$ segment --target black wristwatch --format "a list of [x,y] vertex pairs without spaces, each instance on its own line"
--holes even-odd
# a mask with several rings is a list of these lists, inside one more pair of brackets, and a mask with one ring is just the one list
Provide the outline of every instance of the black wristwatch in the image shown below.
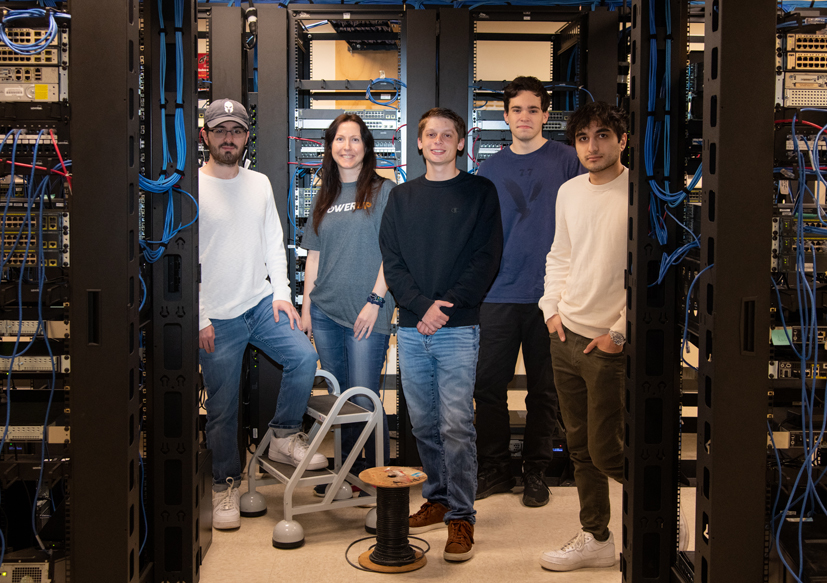
[[367,299],[367,302],[379,306],[380,308],[384,307],[385,299],[374,292],[371,292]]

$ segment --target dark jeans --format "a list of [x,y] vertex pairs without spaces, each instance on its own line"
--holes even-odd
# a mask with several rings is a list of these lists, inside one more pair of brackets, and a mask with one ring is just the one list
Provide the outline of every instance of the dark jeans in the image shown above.
[[508,468],[510,461],[509,445],[511,436],[508,408],[507,385],[512,380],[521,344],[527,379],[527,395],[525,400],[527,416],[523,449],[524,470],[545,471],[553,456],[552,435],[557,425],[558,400],[553,377],[548,332],[544,322],[542,312],[536,304],[506,304],[482,303],[480,314],[480,347],[474,394],[476,405],[477,454],[480,471],[485,467]]
[[623,426],[624,353],[610,354],[595,348],[587,355],[582,352],[592,340],[564,328],[565,342],[561,342],[556,332],[550,335],[554,373],[570,456],[574,466],[574,475],[580,501],[580,519],[583,530],[591,533],[599,540],[605,540],[609,534],[610,508],[608,478],[622,482],[624,461],[622,438]]

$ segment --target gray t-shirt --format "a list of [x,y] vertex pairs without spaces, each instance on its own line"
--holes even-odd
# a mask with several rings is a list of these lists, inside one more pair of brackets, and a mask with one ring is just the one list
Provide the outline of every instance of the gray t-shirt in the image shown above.
[[[374,199],[369,214],[363,209],[355,209],[356,183],[344,183],[336,202],[331,206],[320,225],[318,236],[314,231],[312,213],[305,225],[301,248],[320,252],[318,270],[315,286],[310,295],[311,301],[329,317],[340,325],[352,328],[369,295],[373,290],[382,260],[378,242],[379,229],[390,191],[396,184],[386,179]],[[390,325],[395,305],[390,291],[385,294],[385,305],[379,311],[374,331],[386,335],[390,334]]]

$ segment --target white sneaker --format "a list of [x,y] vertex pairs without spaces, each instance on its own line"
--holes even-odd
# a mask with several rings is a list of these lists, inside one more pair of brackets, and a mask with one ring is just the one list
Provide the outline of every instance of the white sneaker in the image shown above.
[[541,554],[540,561],[542,568],[554,571],[568,571],[590,567],[609,567],[615,564],[616,559],[613,535],[611,531],[608,539],[603,542],[596,541],[592,534],[582,531],[569,541],[560,550],[547,551]]
[[[273,437],[270,444],[268,454],[269,459],[278,462],[298,466],[306,456],[309,446],[307,439],[307,435],[303,433],[297,433],[284,438],[279,438]],[[307,468],[309,470],[317,470],[326,468],[328,464],[327,458],[323,454],[315,453],[311,459]]]
[[227,482],[229,486],[225,491],[219,492],[213,492],[213,527],[217,529],[231,529],[240,527],[240,508],[239,504],[240,494],[238,486],[234,484],[233,478],[227,478]]

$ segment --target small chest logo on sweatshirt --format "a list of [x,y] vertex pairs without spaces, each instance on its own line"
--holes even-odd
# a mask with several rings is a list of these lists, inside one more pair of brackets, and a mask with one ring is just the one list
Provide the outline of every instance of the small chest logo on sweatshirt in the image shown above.
[[459,208],[455,207],[451,209],[451,212],[454,214],[458,213]]
[[372,207],[372,203],[368,202],[362,203],[351,202],[351,203],[340,204],[331,206],[326,213],[341,212],[349,212],[347,211],[366,209]]

